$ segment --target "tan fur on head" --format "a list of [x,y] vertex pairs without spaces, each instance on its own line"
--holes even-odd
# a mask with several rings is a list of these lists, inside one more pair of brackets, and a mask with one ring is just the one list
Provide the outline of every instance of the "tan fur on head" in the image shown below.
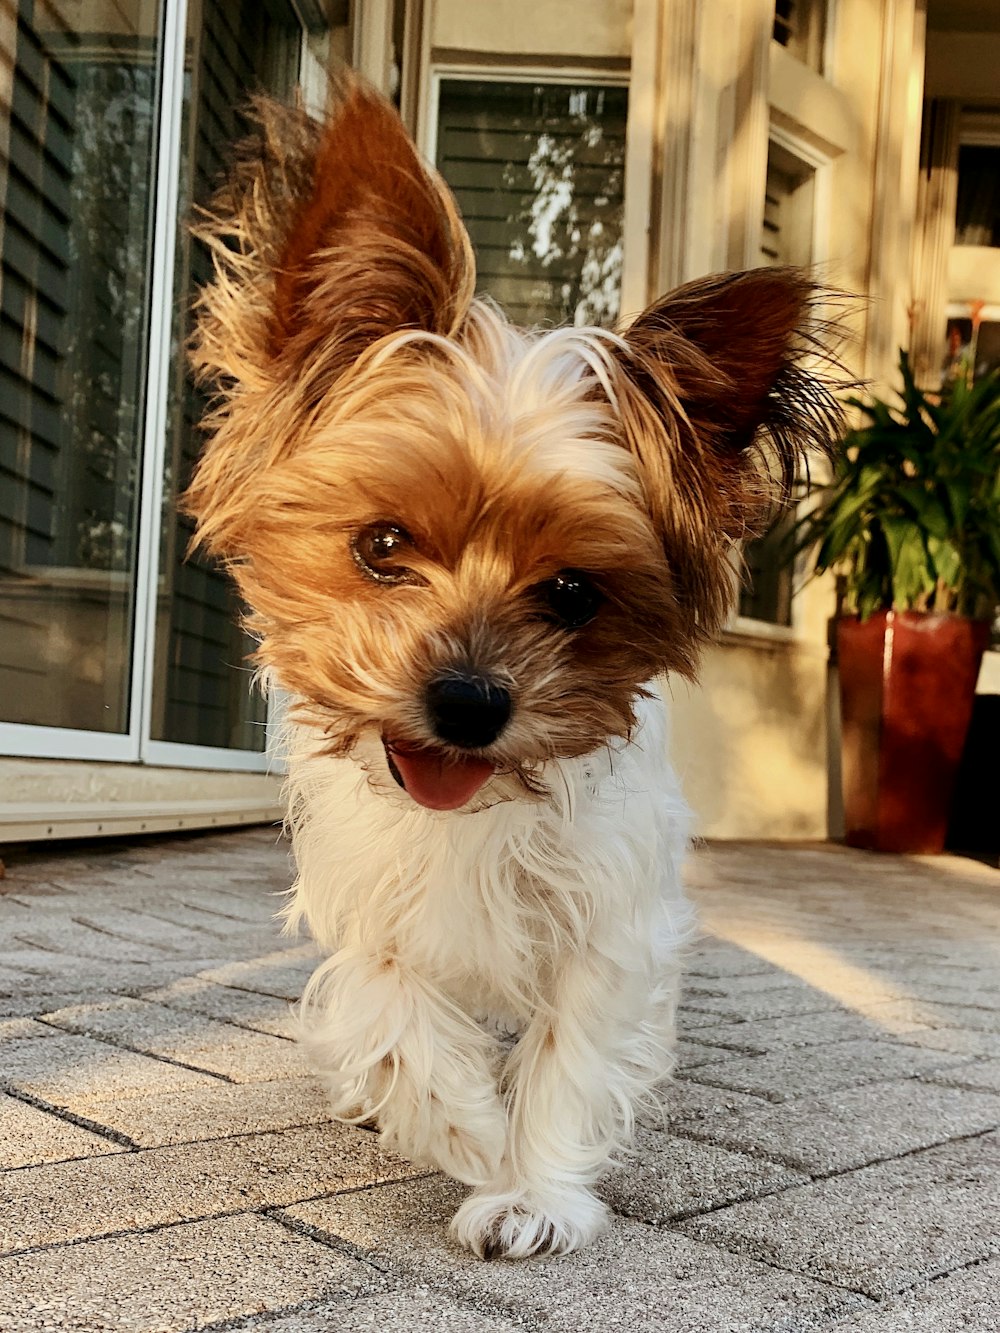
[[[515,766],[591,750],[609,736],[628,733],[641,684],[663,669],[693,675],[699,645],[723,623],[732,603],[731,543],[760,527],[771,492],[787,487],[801,449],[826,440],[838,417],[831,397],[797,362],[808,344],[815,288],[805,275],[786,269],[729,275],[690,285],[652,305],[622,336],[595,330],[518,331],[490,305],[471,301],[474,271],[468,240],[446,186],[420,160],[391,107],[353,82],[323,128],[298,113],[259,103],[260,135],[201,228],[216,255],[216,280],[202,296],[193,362],[218,393],[205,455],[187,498],[204,544],[230,562],[261,640],[259,659],[285,687],[308,701],[334,747],[348,749],[367,727],[430,744],[421,691],[433,674],[466,666],[504,682],[516,701],[512,721],[492,751],[498,763]],[[387,587],[366,576],[351,552],[359,530],[388,521],[409,533],[412,582]],[[547,582],[565,570],[584,571],[604,599],[596,618],[578,629],[554,622],[544,602]],[[778,466],[761,465],[762,430]]]

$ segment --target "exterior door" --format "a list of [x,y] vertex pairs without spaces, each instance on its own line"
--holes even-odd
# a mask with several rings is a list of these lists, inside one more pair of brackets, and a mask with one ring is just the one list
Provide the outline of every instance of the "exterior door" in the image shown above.
[[200,398],[187,373],[183,354],[192,295],[211,270],[207,257],[186,228],[192,204],[207,201],[246,125],[241,111],[254,90],[287,96],[304,73],[311,85],[329,62],[330,25],[306,29],[292,0],[121,0],[112,7],[94,1],[18,0],[0,11],[0,754],[131,761],[236,769],[266,768],[267,716],[247,660],[252,648],[225,571],[188,550],[192,530],[175,508],[199,447]]

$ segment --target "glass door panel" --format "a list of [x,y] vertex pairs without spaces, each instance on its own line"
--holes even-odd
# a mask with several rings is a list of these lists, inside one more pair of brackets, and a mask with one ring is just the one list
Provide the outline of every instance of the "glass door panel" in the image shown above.
[[205,402],[186,369],[181,351],[190,330],[187,314],[196,290],[211,277],[212,265],[205,246],[191,239],[185,224],[193,204],[207,203],[222,177],[235,145],[249,129],[241,113],[251,92],[263,90],[288,99],[299,76],[303,29],[289,0],[192,0],[189,11],[188,70],[182,137],[181,226],[177,247],[176,282],[175,372],[170,399],[166,449],[151,730],[153,740],[261,752],[266,744],[265,703],[250,687],[252,674],[247,662],[254,644],[239,628],[239,605],[230,579],[216,563],[200,554],[188,555],[193,525],[176,511],[176,499],[187,484],[202,441],[198,423]]
[[110,733],[128,731],[134,607],[154,163],[160,57],[158,0],[120,0],[114,5],[22,0],[0,16],[0,721]]

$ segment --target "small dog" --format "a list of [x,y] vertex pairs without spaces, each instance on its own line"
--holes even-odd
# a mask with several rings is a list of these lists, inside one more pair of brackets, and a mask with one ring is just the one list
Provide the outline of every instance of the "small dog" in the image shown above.
[[680,952],[693,927],[680,879],[690,820],[667,756],[667,715],[657,676],[694,673],[699,650],[733,605],[733,544],[759,529],[775,491],[787,490],[803,450],[828,442],[839,418],[831,394],[799,364],[814,343],[816,290],[799,270],[765,269],[701,280],[660,299],[618,335],[598,329],[515,330],[493,304],[475,299],[472,248],[446,186],[422,161],[391,106],[362,85],[348,82],[323,126],[298,111],[258,104],[259,134],[200,228],[215,254],[216,278],[201,297],[193,361],[216,395],[206,451],[186,500],[204,546],[229,563],[248,607],[264,676],[294,697],[289,745],[290,822],[299,872],[287,920],[305,923],[328,954],[302,999],[308,1043],[342,1120],[376,1120],[387,1144],[474,1187],[452,1223],[459,1241],[483,1258],[568,1252],[591,1241],[608,1219],[594,1182],[629,1140],[637,1105],[671,1069]]

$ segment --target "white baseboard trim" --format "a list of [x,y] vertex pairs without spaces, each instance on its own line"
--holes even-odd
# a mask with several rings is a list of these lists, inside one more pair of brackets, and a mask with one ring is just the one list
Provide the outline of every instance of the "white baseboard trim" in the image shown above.
[[31,841],[133,835],[279,822],[284,815],[281,804],[257,798],[251,800],[241,799],[192,801],[108,802],[89,803],[75,802],[50,803],[0,802],[0,844]]

